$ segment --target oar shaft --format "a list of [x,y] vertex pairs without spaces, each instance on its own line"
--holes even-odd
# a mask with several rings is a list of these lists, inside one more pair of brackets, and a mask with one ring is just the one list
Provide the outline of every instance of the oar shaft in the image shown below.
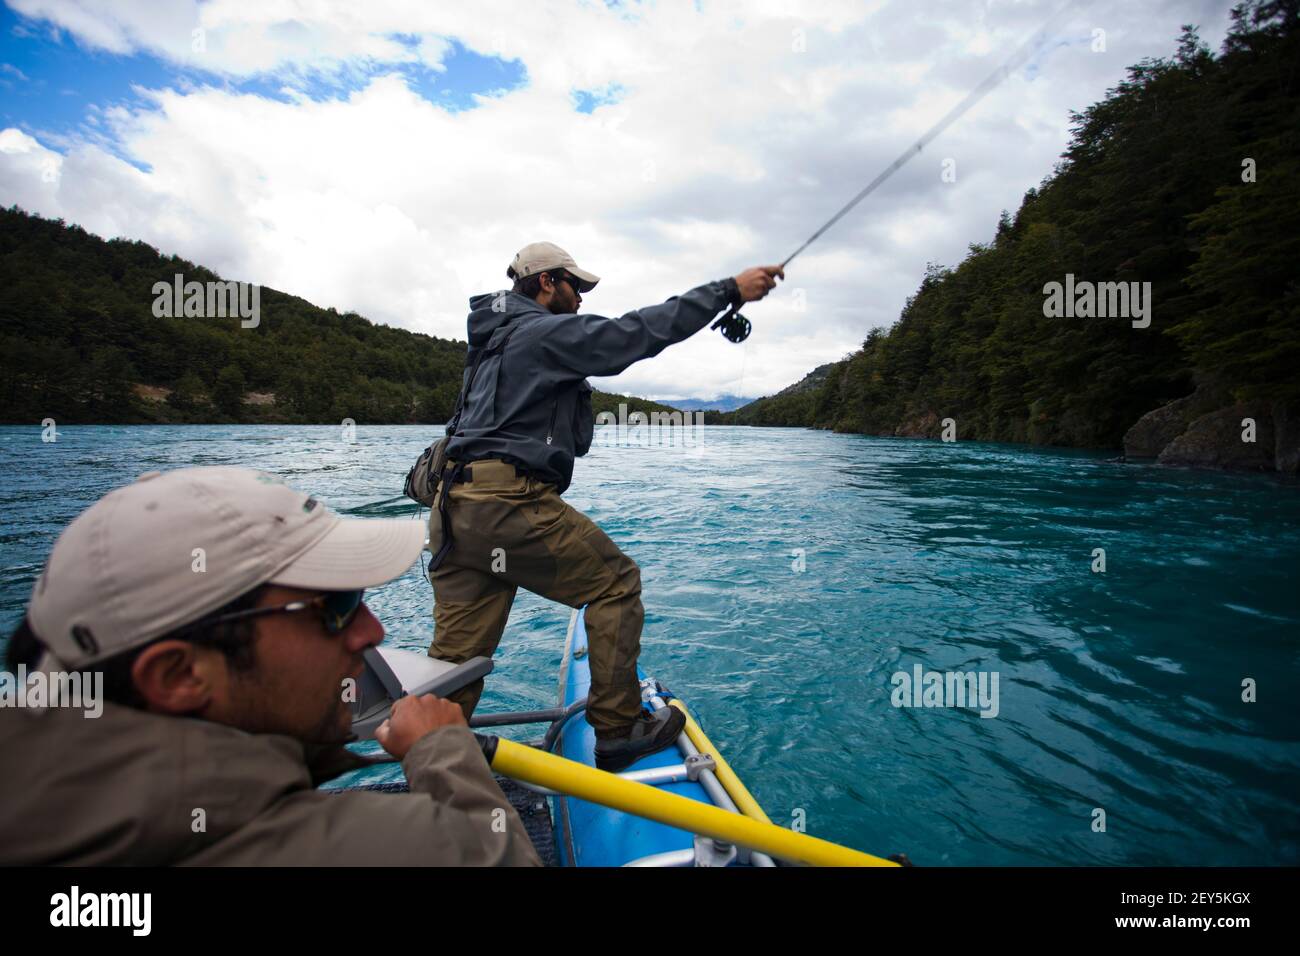
[[784,860],[818,866],[896,866],[896,863],[784,828],[628,780],[540,750],[500,738],[479,737],[492,768],[499,774],[704,836],[756,850]]

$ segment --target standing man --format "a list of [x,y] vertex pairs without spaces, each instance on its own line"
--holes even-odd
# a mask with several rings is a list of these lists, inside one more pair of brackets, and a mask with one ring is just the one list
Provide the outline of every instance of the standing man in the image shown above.
[[[446,448],[447,463],[430,521],[432,546],[443,539],[445,511],[451,548],[430,575],[435,593],[435,636],[429,655],[454,663],[495,653],[518,587],[572,607],[584,606],[592,675],[586,717],[595,730],[597,767],[615,772],[674,743],[685,719],[675,707],[651,714],[642,708],[636,670],[643,619],[639,568],[596,524],[564,503],[560,497],[570,484],[575,457],[588,453],[595,429],[588,376],[612,376],[705,328],[723,308],[763,298],[784,274],[780,266],[756,267],[617,318],[578,314],[582,296],[600,281],[555,244],[538,241],[521,249],[506,272],[514,288],[471,298],[463,410]],[[470,717],[483,690],[481,680],[449,695]]]

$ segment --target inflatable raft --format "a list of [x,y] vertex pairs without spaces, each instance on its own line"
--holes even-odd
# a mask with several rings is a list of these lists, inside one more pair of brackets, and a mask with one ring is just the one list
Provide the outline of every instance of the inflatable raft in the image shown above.
[[[543,860],[568,866],[707,867],[773,867],[779,862],[828,866],[897,866],[905,859],[884,859],[774,825],[685,707],[667,688],[638,669],[644,708],[678,707],[687,717],[675,747],[645,757],[615,775],[595,769],[595,733],[584,717],[590,679],[587,635],[581,608],[571,615],[560,672],[558,706],[546,710],[473,715],[469,725],[476,730],[547,724],[543,739],[527,744],[481,732],[478,736],[485,756]],[[455,665],[404,649],[379,647],[366,650],[366,666],[353,707],[355,732],[359,738],[371,737],[394,700],[406,694],[447,694],[492,671],[492,661],[482,657]],[[406,784],[375,784],[376,789],[402,789]]]

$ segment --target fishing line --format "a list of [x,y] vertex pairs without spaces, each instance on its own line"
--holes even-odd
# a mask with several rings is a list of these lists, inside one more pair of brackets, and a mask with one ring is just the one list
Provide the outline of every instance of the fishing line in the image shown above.
[[[781,263],[782,269],[819,238],[864,199],[878,188],[898,170],[999,85],[1037,50],[1051,27],[1072,4],[1065,3],[1001,65],[891,163]],[[737,343],[744,342],[752,329],[749,320],[739,314],[740,305],[735,305],[710,328],[719,329],[728,340]]]

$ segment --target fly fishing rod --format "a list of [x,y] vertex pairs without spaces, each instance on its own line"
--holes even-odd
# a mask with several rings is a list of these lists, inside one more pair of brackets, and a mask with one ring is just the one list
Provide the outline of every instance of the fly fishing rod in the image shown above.
[[[819,238],[858,204],[880,186],[912,158],[999,85],[1037,50],[1051,27],[1069,7],[1069,2],[1060,8],[999,67],[969,93],[940,120],[902,153],[792,253],[780,263],[782,269]],[[714,322],[711,328],[720,330],[723,336],[733,343],[743,342],[749,336],[752,327],[750,321],[739,312],[740,305],[736,304],[725,314]]]

